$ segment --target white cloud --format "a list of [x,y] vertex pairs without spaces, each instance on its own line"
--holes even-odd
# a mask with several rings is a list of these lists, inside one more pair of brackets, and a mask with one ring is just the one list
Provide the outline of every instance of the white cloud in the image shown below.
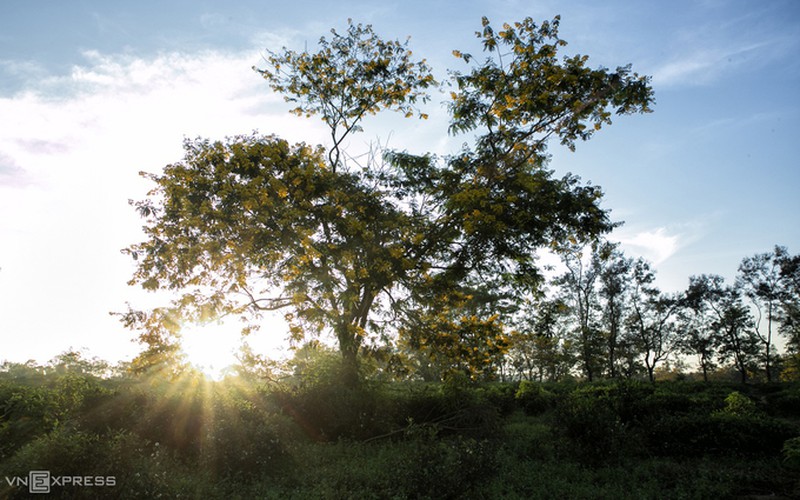
[[682,241],[681,234],[669,234],[666,228],[661,227],[654,230],[649,230],[637,232],[628,236],[619,237],[619,240],[624,246],[630,248],[633,253],[641,256],[657,265],[665,261],[677,252],[681,245]]

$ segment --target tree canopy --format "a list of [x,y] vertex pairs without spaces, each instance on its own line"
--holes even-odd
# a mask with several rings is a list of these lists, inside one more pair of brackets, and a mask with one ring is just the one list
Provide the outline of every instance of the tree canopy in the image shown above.
[[[132,284],[175,291],[180,295],[170,306],[145,315],[128,314],[129,322],[154,331],[153,315],[175,322],[205,321],[234,313],[255,329],[263,311],[283,310],[295,336],[330,329],[338,340],[348,384],[357,382],[358,353],[370,336],[398,332],[429,332],[428,345],[439,345],[436,356],[460,352],[438,334],[453,337],[480,334],[494,339],[498,352],[505,348],[501,313],[540,282],[535,252],[538,247],[593,238],[613,228],[606,211],[600,207],[601,190],[570,174],[557,179],[547,167],[546,143],[553,136],[571,148],[610,122],[611,115],[649,111],[653,100],[649,79],[631,72],[629,67],[588,69],[586,56],[556,57],[566,43],[558,37],[559,18],[537,25],[530,18],[496,32],[485,17],[478,35],[488,56],[483,62],[458,50],[453,53],[471,67],[466,73],[453,72],[450,133],[473,133],[474,144],[443,158],[384,150],[364,164],[350,162],[343,150],[343,138],[361,130],[363,117],[388,109],[425,118],[418,105],[430,99],[425,91],[436,84],[425,61],[414,61],[406,43],[382,40],[370,26],[349,23],[347,31],[320,40],[318,52],[270,51],[265,69],[257,69],[271,87],[295,105],[294,113],[320,117],[330,130],[330,143],[324,146],[294,145],[274,135],[249,134],[221,140],[186,140],[183,160],[166,166],[162,174],[143,174],[156,184],[146,200],[133,203],[145,221],[146,240],[124,250],[138,261]],[[468,370],[480,370],[487,357],[475,357]]]

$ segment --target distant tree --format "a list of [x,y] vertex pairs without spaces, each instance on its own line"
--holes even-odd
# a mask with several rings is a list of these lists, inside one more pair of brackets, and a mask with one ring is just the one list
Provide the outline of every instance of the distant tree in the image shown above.
[[[768,381],[772,381],[772,369],[771,358],[773,347],[773,325],[779,321],[781,300],[784,292],[782,285],[780,258],[786,253],[786,249],[782,247],[776,247],[774,253],[763,253],[744,258],[740,264],[735,286],[749,299],[756,312],[755,320],[753,324],[755,333],[764,345],[764,353],[765,373]],[[762,319],[766,319],[766,334],[761,332]]]
[[[757,355],[757,340],[752,327],[752,320],[747,309],[743,304],[737,289],[725,285],[723,277],[716,275],[691,276],[689,288],[686,293],[686,302],[700,320],[694,325],[697,329],[689,331],[689,339],[696,353],[701,356],[701,366],[709,353],[716,352],[722,360],[732,360],[742,382],[746,382],[748,373]],[[706,349],[706,353],[701,353],[701,349]],[[708,375],[704,366],[704,376]],[[706,342],[710,342],[711,346],[707,346]]]
[[745,383],[748,378],[748,373],[755,367],[758,353],[758,338],[755,333],[752,324],[752,318],[748,310],[741,301],[736,290],[732,288],[724,290],[715,309],[718,315],[718,320],[714,323],[720,334],[720,353],[724,358],[732,360],[735,368],[739,373],[741,382]]
[[[491,338],[497,333],[497,313],[517,290],[536,286],[540,280],[532,249],[570,238],[589,239],[611,228],[606,212],[598,207],[601,192],[570,175],[557,180],[546,167],[545,145],[552,136],[571,148],[611,121],[611,115],[648,111],[653,98],[648,80],[623,67],[613,71],[587,68],[585,55],[558,60],[558,19],[537,26],[530,18],[496,32],[485,18],[479,37],[492,57],[465,74],[454,72],[451,133],[477,132],[475,145],[445,159],[388,151],[357,164],[344,151],[345,139],[362,128],[364,117],[387,109],[425,118],[417,105],[429,99],[425,91],[436,83],[425,61],[414,61],[405,43],[380,39],[369,26],[349,24],[348,32],[321,39],[317,53],[284,50],[267,56],[267,68],[258,70],[273,89],[295,105],[294,113],[319,116],[329,129],[331,141],[327,148],[291,145],[273,136],[241,136],[222,142],[186,141],[184,160],[166,167],[162,175],[145,174],[157,185],[148,199],[134,204],[146,221],[147,240],[125,250],[139,262],[132,282],[151,290],[166,288],[182,294],[168,310],[179,322],[202,321],[228,314],[241,315],[255,327],[262,311],[283,309],[296,337],[326,329],[334,332],[343,361],[343,381],[352,385],[358,383],[358,354],[366,338],[385,328],[420,327],[420,318],[442,325],[436,308],[460,290],[485,302],[461,313],[452,310],[447,320],[457,336],[473,326]],[[150,328],[154,340],[164,340],[153,320],[132,321]],[[473,57],[455,52],[466,63]]]
[[573,320],[576,347],[582,371],[590,382],[601,375],[604,365],[605,342],[599,325],[598,314],[598,297],[596,283],[601,270],[596,265],[592,265],[591,256],[584,256],[586,251],[591,249],[591,245],[570,244],[560,246],[558,252],[567,271],[553,281],[560,287],[561,299],[569,308]]
[[509,356],[519,377],[528,380],[545,380],[556,381],[568,374],[577,361],[573,347],[573,342],[564,335],[569,312],[567,305],[558,298],[547,298],[544,292],[531,300],[530,307],[523,310],[523,317],[513,334]]
[[607,368],[609,377],[617,378],[618,350],[623,330],[623,325],[629,292],[630,274],[633,267],[633,260],[624,256],[623,252],[618,248],[618,244],[603,241],[593,253],[592,260],[592,265],[599,269],[599,294],[601,302],[602,320],[605,327],[605,332],[607,348]]
[[780,322],[780,331],[787,339],[787,347],[788,353],[786,361],[786,368],[782,377],[794,380],[800,379],[800,255],[792,255],[783,247],[776,247],[776,259],[780,266],[780,285],[782,290],[780,304],[781,309]]
[[97,377],[103,377],[109,374],[111,370],[110,364],[106,361],[96,357],[89,359],[86,358],[84,352],[72,348],[55,356],[48,364],[52,371],[59,374],[91,375]]
[[632,279],[632,290],[630,304],[630,310],[626,321],[628,326],[631,343],[641,355],[651,382],[655,382],[655,373],[657,365],[668,358],[677,347],[676,329],[674,321],[679,309],[680,298],[666,295],[662,293],[654,286],[655,274],[648,262],[640,258],[633,264]]
[[681,334],[679,341],[679,349],[684,353],[690,355],[696,355],[705,381],[707,382],[709,373],[715,366],[718,344],[718,333],[713,324],[717,318],[714,312],[709,306],[706,299],[707,295],[708,282],[714,280],[721,280],[721,277],[702,275],[690,277],[688,287],[684,294],[683,305],[679,318]]
[[141,332],[138,338],[139,343],[145,347],[130,363],[129,368],[132,375],[149,375],[156,374],[171,378],[184,372],[188,367],[185,355],[182,351],[179,343],[181,326],[179,318],[173,308],[157,308],[147,313],[130,309],[124,313],[115,313],[127,328],[139,330]]
[[4,379],[8,379],[30,384],[30,383],[41,380],[44,378],[47,371],[46,367],[39,365],[36,361],[31,359],[23,363],[7,361],[0,364],[0,380]]

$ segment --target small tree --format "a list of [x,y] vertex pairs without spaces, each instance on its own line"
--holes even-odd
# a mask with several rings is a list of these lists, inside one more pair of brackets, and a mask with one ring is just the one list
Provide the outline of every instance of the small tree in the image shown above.
[[781,377],[791,379],[800,379],[800,255],[791,256],[784,247],[776,247],[776,258],[780,266],[780,285],[782,290],[780,303],[781,313],[780,331],[787,339],[787,347],[788,353],[786,363],[787,367]]

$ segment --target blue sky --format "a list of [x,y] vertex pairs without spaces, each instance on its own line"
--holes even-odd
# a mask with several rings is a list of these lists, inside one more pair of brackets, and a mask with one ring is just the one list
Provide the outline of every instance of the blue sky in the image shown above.
[[[497,24],[530,16],[540,21],[561,14],[561,36],[569,42],[565,54],[589,54],[590,65],[611,67],[631,63],[638,73],[652,75],[657,100],[653,114],[620,118],[572,153],[554,146],[551,166],[559,172],[573,172],[605,189],[604,206],[625,224],[612,235],[632,257],[641,255],[656,263],[659,285],[668,292],[686,287],[689,275],[714,272],[732,279],[742,258],[782,244],[800,253],[800,148],[796,126],[800,113],[800,57],[800,3],[793,1],[680,1],[665,3],[630,1],[355,2],[71,1],[4,0],[0,5],[0,332],[3,342],[0,359],[43,361],[70,347],[87,347],[90,354],[114,361],[129,358],[138,350],[131,337],[107,312],[124,310],[126,301],[143,308],[165,301],[125,285],[134,267],[118,250],[141,239],[140,222],[126,200],[143,198],[149,186],[136,175],[140,170],[158,171],[166,164],[180,159],[182,138],[200,136],[215,138],[255,130],[278,134],[292,141],[323,142],[325,134],[319,124],[289,116],[283,103],[252,70],[266,49],[311,47],[332,27],[343,29],[347,18],[370,24],[387,39],[411,37],[410,46],[416,55],[427,58],[442,80],[448,69],[462,69],[450,51],[480,52],[473,34],[484,14]],[[446,137],[445,94],[434,96],[428,122],[405,122],[393,117],[372,119],[350,146],[357,149],[376,139],[397,148],[448,153],[465,139]],[[280,326],[275,323],[261,335],[281,339]]]

